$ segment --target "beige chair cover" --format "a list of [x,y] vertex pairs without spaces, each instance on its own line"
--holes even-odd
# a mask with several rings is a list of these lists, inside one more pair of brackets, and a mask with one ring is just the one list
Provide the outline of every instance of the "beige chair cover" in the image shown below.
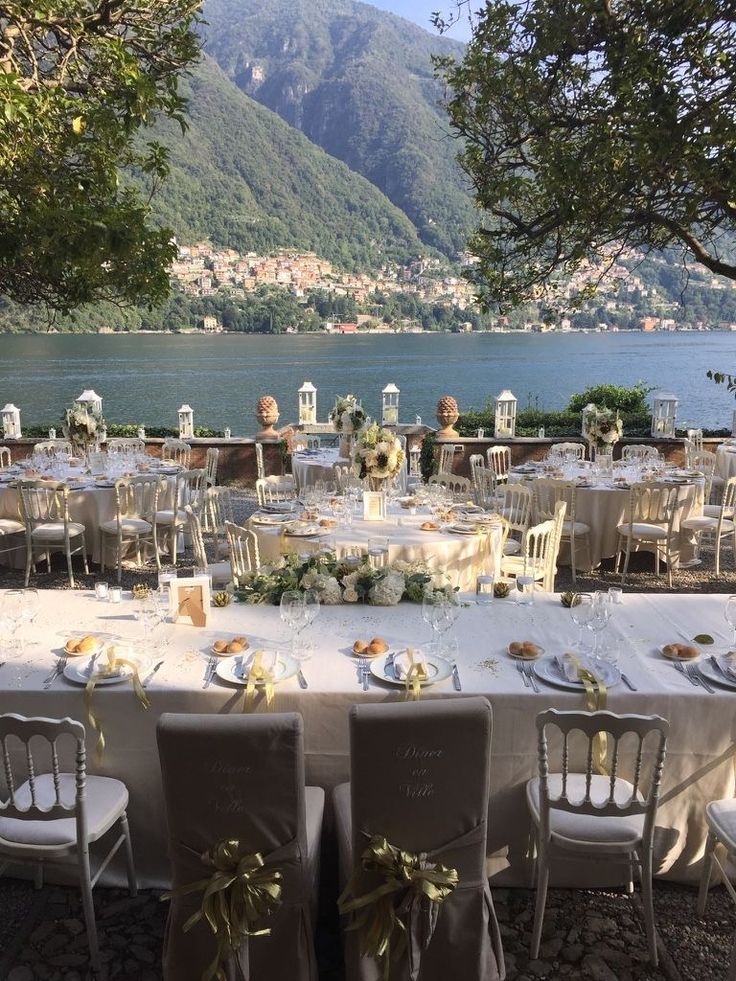
[[[394,846],[413,853],[427,852],[427,861],[458,870],[459,884],[453,893],[439,905],[436,923],[428,945],[423,951],[425,923],[419,923],[406,954],[392,965],[390,981],[461,981],[496,981],[505,977],[501,940],[485,870],[492,722],[491,705],[484,697],[406,703],[370,704],[352,707],[350,719],[351,747],[351,782],[334,790],[342,889],[354,870],[354,856],[360,856],[372,835],[381,834]],[[380,981],[381,968],[373,959],[360,956],[356,931],[345,932],[347,981]],[[362,871],[356,894],[363,895],[376,887],[381,880]]]
[[[300,714],[221,716],[189,714],[163,714],[158,725],[158,742],[166,805],[173,890],[207,878],[212,872],[201,860],[201,855],[224,839],[238,839],[247,853],[260,852],[266,865],[279,868],[282,874],[282,903],[268,919],[271,935],[252,937],[228,966],[228,979],[251,981],[282,978],[292,981],[318,981],[313,942],[313,921],[310,915],[310,898],[316,896],[324,791],[304,786],[303,725]],[[168,981],[199,981],[217,952],[211,929],[202,919],[185,934],[182,926],[201,905],[202,892],[172,898],[164,945],[164,978]]]

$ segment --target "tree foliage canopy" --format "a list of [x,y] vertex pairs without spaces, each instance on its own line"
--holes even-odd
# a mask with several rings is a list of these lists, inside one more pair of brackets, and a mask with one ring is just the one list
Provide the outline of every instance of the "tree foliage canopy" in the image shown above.
[[459,160],[473,182],[477,204],[488,216],[471,245],[481,260],[475,271],[484,300],[510,306],[553,286],[588,260],[610,259],[632,249],[647,251],[676,245],[715,273],[736,279],[736,262],[729,260],[727,231],[736,231],[736,75],[736,9],[728,0],[509,0],[488,0],[475,23],[473,36],[462,62],[441,58],[437,65],[449,86],[448,108],[453,129],[465,142]]
[[40,301],[63,311],[88,301],[105,297],[154,302],[168,293],[167,266],[174,254],[169,232],[149,224],[147,200],[118,181],[120,167],[138,167],[154,186],[166,174],[166,154],[156,142],[135,141],[136,132],[161,114],[183,121],[184,102],[177,93],[178,78],[198,58],[199,42],[194,29],[202,0],[28,0],[0,5],[0,292],[23,303]]

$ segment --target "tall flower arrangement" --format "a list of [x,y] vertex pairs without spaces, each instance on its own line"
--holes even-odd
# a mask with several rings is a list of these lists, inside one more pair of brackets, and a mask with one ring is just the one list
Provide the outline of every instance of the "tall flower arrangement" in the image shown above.
[[350,434],[358,431],[364,424],[366,420],[366,414],[357,397],[351,393],[337,398],[334,406],[330,413],[330,420],[336,432]]
[[602,407],[595,406],[587,412],[585,420],[584,435],[588,443],[599,449],[604,446],[613,446],[623,435],[623,425],[617,411]]
[[400,472],[405,455],[398,437],[390,430],[373,423],[360,431],[356,436],[352,459],[352,470],[354,475],[361,479],[367,478],[372,481],[381,481],[395,477]]
[[70,441],[75,452],[86,452],[99,442],[102,431],[105,427],[105,422],[100,412],[84,404],[76,403],[66,410],[62,420],[62,428],[64,436]]

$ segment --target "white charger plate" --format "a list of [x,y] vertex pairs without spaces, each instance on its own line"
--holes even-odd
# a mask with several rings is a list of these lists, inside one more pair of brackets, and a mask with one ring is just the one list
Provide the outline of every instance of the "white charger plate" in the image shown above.
[[[452,666],[449,661],[434,655],[425,655],[426,669],[428,677],[420,682],[420,687],[426,687],[440,682],[450,677],[452,673]],[[406,680],[395,677],[393,673],[387,670],[386,666],[391,653],[372,658],[369,665],[371,673],[376,678],[381,681],[404,688]],[[396,650],[395,656],[403,652]]]
[[[248,682],[247,667],[244,663],[242,654],[223,658],[216,663],[216,673],[221,679],[231,684],[246,686]],[[279,652],[277,656],[273,682],[278,683],[288,679],[297,673],[299,666],[297,662],[289,655]],[[258,680],[255,685],[262,686],[265,682]]]
[[[64,676],[70,681],[77,684],[86,685],[93,670],[102,669],[102,657],[99,658],[97,664],[92,664],[94,654],[84,660],[76,659],[67,662],[63,670]],[[96,681],[96,686],[117,684],[129,680],[132,675],[131,669],[125,665],[120,668],[120,674],[108,677],[100,678]],[[144,675],[150,666],[150,658],[138,656],[134,651],[127,659],[136,663],[138,669],[139,677]]]
[[[584,684],[580,681],[571,682],[561,673],[552,657],[547,657],[534,662],[534,671],[538,678],[544,682],[570,691],[584,691]],[[621,682],[621,674],[618,668],[613,665],[603,662],[599,662],[594,673],[607,688],[613,687]]]
[[732,675],[726,676],[719,670],[713,666],[709,657],[705,657],[698,663],[698,671],[704,675],[707,680],[732,690],[736,690],[736,677]]

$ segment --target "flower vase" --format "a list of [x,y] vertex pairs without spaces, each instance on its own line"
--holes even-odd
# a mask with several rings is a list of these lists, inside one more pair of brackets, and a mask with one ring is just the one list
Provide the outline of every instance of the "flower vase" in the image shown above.
[[352,453],[352,447],[353,437],[352,433],[343,433],[340,440],[339,447],[339,456],[343,459],[351,459]]
[[387,478],[381,477],[368,477],[367,480],[369,488],[373,492],[385,492],[387,485]]

